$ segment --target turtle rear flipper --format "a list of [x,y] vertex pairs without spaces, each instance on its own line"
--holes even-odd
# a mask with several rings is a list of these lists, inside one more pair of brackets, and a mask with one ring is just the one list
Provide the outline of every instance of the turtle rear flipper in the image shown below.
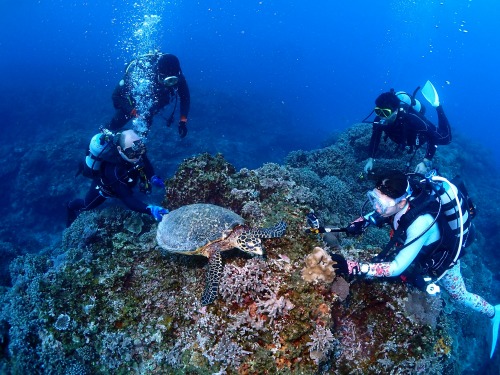
[[218,289],[220,280],[222,275],[223,267],[221,253],[217,250],[212,253],[209,257],[208,270],[206,274],[206,282],[204,291],[201,300],[202,305],[208,305],[214,302],[218,295]]

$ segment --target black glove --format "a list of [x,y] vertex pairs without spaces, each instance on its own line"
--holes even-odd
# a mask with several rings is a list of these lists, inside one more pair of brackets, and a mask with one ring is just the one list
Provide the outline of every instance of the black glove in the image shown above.
[[370,222],[361,217],[361,218],[358,219],[352,222],[345,228],[346,232],[347,235],[354,236],[361,235],[368,226],[369,226]]
[[333,267],[337,276],[341,275],[342,276],[348,276],[349,272],[348,265],[346,260],[342,255],[338,254],[333,254],[332,253],[331,258],[335,263],[334,265],[333,263]]
[[180,138],[184,138],[187,134],[188,130],[187,131],[186,121],[180,121],[179,124],[178,130],[180,137]]
[[362,264],[357,261],[350,260],[346,260],[342,255],[338,254],[332,254],[331,258],[335,263],[333,267],[337,276],[349,277],[350,276],[364,276],[369,270],[369,264]]

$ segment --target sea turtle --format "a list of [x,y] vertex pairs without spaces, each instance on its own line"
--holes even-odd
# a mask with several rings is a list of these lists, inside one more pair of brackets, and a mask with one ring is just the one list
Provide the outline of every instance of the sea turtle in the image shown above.
[[262,238],[274,238],[281,237],[286,229],[286,223],[282,221],[270,228],[250,228],[244,225],[244,219],[235,213],[225,208],[210,204],[191,204],[179,208],[164,216],[157,229],[157,241],[162,250],[166,253],[178,253],[188,255],[198,255],[207,257],[209,261],[205,288],[201,301],[203,305],[208,305],[217,298],[219,282],[222,275],[223,268],[221,252],[235,248],[254,255],[262,256],[264,252]]

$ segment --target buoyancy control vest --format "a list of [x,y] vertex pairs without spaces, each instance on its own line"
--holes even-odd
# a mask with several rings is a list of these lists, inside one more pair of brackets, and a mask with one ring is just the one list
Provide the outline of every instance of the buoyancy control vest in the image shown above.
[[[424,178],[416,181],[410,181],[414,192],[410,201],[410,208],[399,220],[397,230],[395,230],[389,242],[382,251],[374,260],[378,262],[392,260],[393,256],[404,248],[412,244],[428,231],[436,222],[440,232],[440,241],[423,248],[410,267],[412,272],[427,276],[434,282],[440,279],[450,268],[454,266],[459,258],[464,255],[464,251],[474,240],[474,227],[471,221],[475,216],[476,210],[463,182],[458,176],[451,182],[445,178],[431,173]],[[418,217],[429,213],[435,220],[418,236],[410,242],[405,244],[407,229]]]

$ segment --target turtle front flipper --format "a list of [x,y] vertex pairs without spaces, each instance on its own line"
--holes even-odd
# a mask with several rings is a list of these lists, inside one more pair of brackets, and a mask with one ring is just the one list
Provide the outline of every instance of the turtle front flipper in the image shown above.
[[258,228],[250,229],[246,230],[239,234],[238,238],[236,239],[237,243],[236,247],[250,254],[262,256],[264,253],[264,248],[262,243],[262,239],[273,238],[277,238],[283,236],[286,230],[286,224],[283,220],[272,227],[266,228]]
[[222,259],[220,251],[216,250],[210,254],[209,258],[208,269],[206,276],[206,282],[204,291],[201,300],[202,305],[206,305],[210,304],[214,302],[218,295],[218,290],[219,284],[222,274],[223,268]]
[[283,236],[286,230],[287,226],[285,222],[284,221],[280,221],[280,222],[273,226],[274,227],[253,229],[252,228],[251,233],[260,238],[278,238]]

